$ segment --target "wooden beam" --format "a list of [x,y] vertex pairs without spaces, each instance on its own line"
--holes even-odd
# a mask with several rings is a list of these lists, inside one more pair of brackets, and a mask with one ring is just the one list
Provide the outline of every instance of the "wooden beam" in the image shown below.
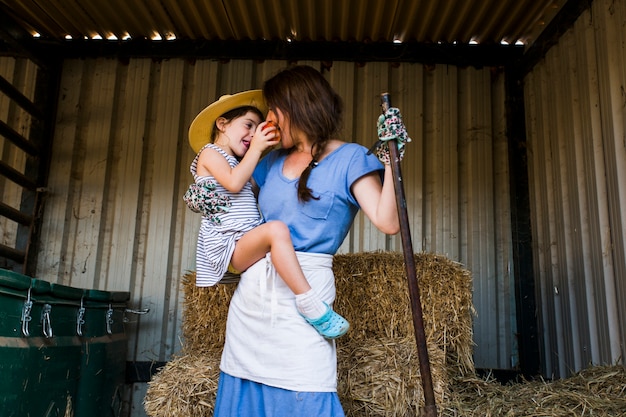
[[33,216],[23,213],[4,203],[0,201],[0,216],[3,216],[23,225],[29,225],[33,220]]
[[33,116],[39,119],[43,119],[43,111],[39,108],[8,81],[4,77],[0,76],[0,90],[21,107],[28,112]]
[[27,177],[23,174],[13,168],[3,161],[0,161],[0,177],[4,177],[21,186],[32,191],[37,191],[37,184],[31,179]]
[[26,257],[26,253],[24,251],[18,250],[2,244],[0,244],[0,258],[5,258],[14,261],[19,264],[23,264]]

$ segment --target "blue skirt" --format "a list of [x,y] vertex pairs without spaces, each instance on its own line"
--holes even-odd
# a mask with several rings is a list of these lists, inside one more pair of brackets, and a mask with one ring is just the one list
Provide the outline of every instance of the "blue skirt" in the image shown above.
[[214,417],[345,417],[337,392],[298,392],[269,386],[251,381],[230,376],[224,372],[220,372]]

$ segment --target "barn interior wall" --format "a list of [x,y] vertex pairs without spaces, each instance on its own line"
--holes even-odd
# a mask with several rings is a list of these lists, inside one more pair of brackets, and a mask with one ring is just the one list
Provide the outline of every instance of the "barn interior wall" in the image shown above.
[[[287,64],[282,61],[237,61],[132,59],[124,63],[115,59],[67,59],[63,65],[57,115],[37,269],[37,278],[77,287],[131,292],[131,307],[151,310],[146,316],[133,316],[127,326],[129,341],[129,361],[165,361],[180,349],[182,312],[181,275],[195,267],[195,243],[200,217],[188,210],[180,198],[191,180],[188,168],[193,156],[185,135],[190,122],[201,109],[223,94],[262,86],[262,81]],[[465,265],[474,276],[474,301],[477,311],[474,331],[476,367],[508,369],[516,366],[515,298],[513,289],[506,129],[504,103],[504,76],[498,70],[407,64],[335,62],[325,74],[345,100],[346,115],[343,138],[370,147],[376,140],[375,122],[380,110],[379,93],[390,91],[394,105],[401,109],[412,140],[402,165],[414,250],[442,254]],[[360,215],[341,248],[341,253],[382,250],[401,251],[400,236],[389,237],[380,233]],[[141,415],[145,384],[133,384],[132,415]],[[304,62],[321,69],[320,62]]]
[[534,263],[541,330],[544,372],[547,376],[564,377],[589,365],[612,364],[624,359],[626,352],[626,163],[626,100],[624,90],[626,83],[626,27],[626,0],[596,0],[525,78],[525,90]]

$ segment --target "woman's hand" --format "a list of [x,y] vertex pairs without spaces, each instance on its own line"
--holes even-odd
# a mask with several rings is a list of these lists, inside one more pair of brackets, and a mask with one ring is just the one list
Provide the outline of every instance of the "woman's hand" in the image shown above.
[[391,146],[397,146],[398,152],[398,163],[403,159],[405,150],[405,144],[411,141],[404,125],[400,111],[396,108],[389,108],[385,113],[380,115],[377,121],[377,129],[379,139],[369,151],[368,153],[374,152],[380,161],[386,165],[390,165],[390,159],[389,141],[395,141]]

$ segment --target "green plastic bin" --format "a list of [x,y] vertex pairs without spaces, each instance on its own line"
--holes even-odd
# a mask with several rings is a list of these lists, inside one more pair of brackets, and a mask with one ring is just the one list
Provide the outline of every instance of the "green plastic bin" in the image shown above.
[[78,390],[82,342],[75,332],[76,305],[69,300],[59,299],[53,295],[51,284],[10,271],[0,270],[0,376],[0,415],[4,417],[53,417],[71,415]]
[[130,293],[81,289],[47,282],[6,270],[0,269],[0,376],[0,417],[119,417],[121,410],[121,391],[125,382],[127,339],[124,329],[124,316]]
[[83,340],[81,360],[80,381],[76,405],[76,417],[84,416],[105,417],[118,417],[121,411],[122,401],[122,391],[125,380],[125,371],[127,351],[127,339],[124,329],[124,314],[131,293],[126,292],[110,292],[95,290],[86,290],[84,294],[83,303],[82,327],[80,331]]

